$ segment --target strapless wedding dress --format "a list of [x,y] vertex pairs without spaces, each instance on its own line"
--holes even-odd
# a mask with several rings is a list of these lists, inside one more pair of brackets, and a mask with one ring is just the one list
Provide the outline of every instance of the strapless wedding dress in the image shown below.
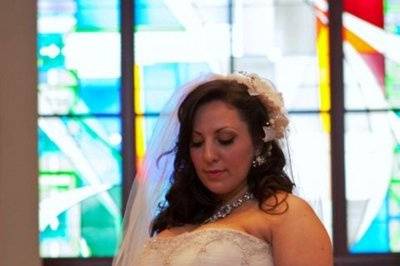
[[255,266],[273,266],[271,247],[268,243],[258,238],[239,230],[223,228],[205,228],[207,229],[196,230],[192,232],[186,232],[174,237],[154,237],[146,244],[140,258],[139,266],[222,266],[240,266],[244,265]]

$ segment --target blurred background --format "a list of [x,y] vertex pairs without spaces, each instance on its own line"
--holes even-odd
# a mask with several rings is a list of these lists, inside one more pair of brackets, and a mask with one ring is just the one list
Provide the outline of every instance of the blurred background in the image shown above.
[[[271,80],[283,94],[290,117],[290,142],[293,178],[301,181],[298,185],[299,193],[308,200],[317,212],[334,241],[336,265],[400,265],[400,116],[400,0],[344,0],[340,1],[304,0],[55,0],[22,1],[5,0],[0,9],[1,30],[0,57],[4,60],[0,70],[1,116],[1,185],[0,234],[0,249],[5,255],[5,265],[109,265],[120,241],[124,205],[135,172],[139,171],[155,123],[163,106],[175,90],[192,79],[210,72],[229,73],[242,70],[256,73]],[[32,233],[28,241],[23,241],[31,251],[24,264],[15,254],[24,253],[25,248],[19,246],[18,239]],[[17,232],[18,225],[31,231]]]

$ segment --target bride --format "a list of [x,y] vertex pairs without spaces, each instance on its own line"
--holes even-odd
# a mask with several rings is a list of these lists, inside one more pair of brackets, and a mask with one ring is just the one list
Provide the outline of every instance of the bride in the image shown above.
[[284,151],[288,121],[281,96],[270,83],[254,74],[240,73],[224,76],[214,75],[192,82],[175,95],[161,116],[143,168],[137,174],[125,216],[125,233],[121,248],[113,264],[117,266],[200,265],[280,265],[333,265],[332,248],[326,231],[312,209],[304,200],[292,194],[294,184],[285,171],[287,164]]

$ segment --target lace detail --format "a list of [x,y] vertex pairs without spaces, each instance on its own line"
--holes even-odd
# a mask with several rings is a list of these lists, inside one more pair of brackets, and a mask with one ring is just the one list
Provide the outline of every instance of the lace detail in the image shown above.
[[272,260],[271,248],[268,243],[251,235],[241,231],[233,229],[221,228],[205,228],[207,229],[196,230],[192,232],[186,232],[174,237],[156,237],[151,239],[145,246],[142,253],[140,261],[140,265],[161,265],[165,266],[196,265],[227,265],[231,266],[260,265],[273,265]]

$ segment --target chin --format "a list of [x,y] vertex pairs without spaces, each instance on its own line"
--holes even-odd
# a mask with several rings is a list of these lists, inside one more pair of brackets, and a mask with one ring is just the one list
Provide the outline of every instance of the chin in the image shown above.
[[214,194],[219,197],[221,197],[230,193],[236,189],[233,187],[222,184],[205,184],[206,188]]

